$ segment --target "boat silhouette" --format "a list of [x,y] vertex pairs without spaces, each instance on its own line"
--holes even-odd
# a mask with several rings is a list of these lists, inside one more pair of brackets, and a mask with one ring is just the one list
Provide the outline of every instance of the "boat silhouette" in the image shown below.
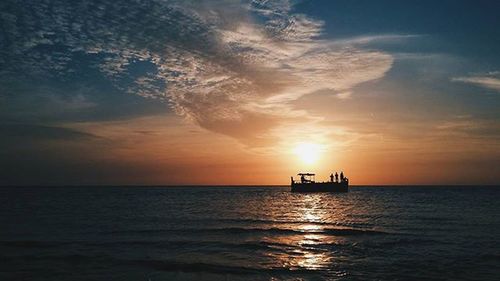
[[291,179],[291,192],[348,192],[349,186],[349,179],[344,176],[342,171],[339,178],[337,173],[330,175],[330,181],[322,182],[315,182],[315,173],[299,173],[296,175],[300,176],[300,180],[296,182],[292,176]]

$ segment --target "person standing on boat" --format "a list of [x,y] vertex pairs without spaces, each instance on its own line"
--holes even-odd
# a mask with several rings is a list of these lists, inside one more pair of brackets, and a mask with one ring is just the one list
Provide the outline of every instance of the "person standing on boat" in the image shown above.
[[335,176],[335,182],[338,182],[338,174],[336,171]]
[[334,180],[333,181],[334,177],[332,172],[330,176],[330,181],[333,182]]
[[342,183],[344,180],[344,175],[342,171],[341,170],[340,176]]

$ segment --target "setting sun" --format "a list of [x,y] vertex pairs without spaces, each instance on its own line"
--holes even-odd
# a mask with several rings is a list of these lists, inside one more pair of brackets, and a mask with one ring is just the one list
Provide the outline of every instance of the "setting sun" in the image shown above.
[[313,164],[317,162],[320,156],[321,150],[321,149],[320,145],[312,143],[302,143],[297,145],[294,149],[294,153],[298,156],[303,163],[308,164]]

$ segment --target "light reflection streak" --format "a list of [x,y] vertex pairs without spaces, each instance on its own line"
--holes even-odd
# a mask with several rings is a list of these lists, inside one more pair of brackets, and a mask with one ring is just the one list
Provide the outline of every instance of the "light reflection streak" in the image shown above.
[[324,223],[330,220],[333,214],[326,212],[322,202],[323,195],[319,194],[308,194],[301,197],[300,207],[297,208],[297,220],[304,222],[298,226],[294,225],[294,229],[302,233],[297,235],[283,237],[279,238],[279,243],[290,245],[290,250],[286,253],[280,254],[274,257],[284,266],[292,270],[300,269],[315,270],[324,270],[329,268],[334,258],[331,249],[327,246],[335,243],[334,238],[323,233],[327,225]]

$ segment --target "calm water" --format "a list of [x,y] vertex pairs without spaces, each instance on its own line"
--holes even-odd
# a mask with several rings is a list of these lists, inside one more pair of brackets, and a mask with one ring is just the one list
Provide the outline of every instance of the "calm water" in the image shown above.
[[287,188],[276,187],[114,188],[0,188],[0,280],[302,280],[500,280],[500,188],[486,187],[355,187],[347,194],[291,194]]

